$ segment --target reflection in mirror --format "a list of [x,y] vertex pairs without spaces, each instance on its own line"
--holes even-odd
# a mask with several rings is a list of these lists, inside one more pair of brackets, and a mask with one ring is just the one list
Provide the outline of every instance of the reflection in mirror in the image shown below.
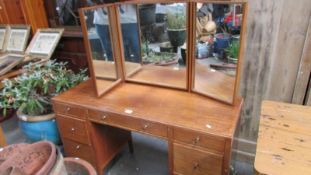
[[240,43],[240,34],[242,22],[242,4],[223,4],[201,3],[197,3],[196,11],[196,43],[195,64],[194,91],[204,94],[228,103],[232,103],[234,94],[237,69],[237,65],[239,57]]
[[173,3],[167,4],[159,3],[157,4],[129,4],[119,5],[118,9],[121,23],[124,52],[124,64],[127,80],[145,83],[185,89],[187,84],[186,57],[185,49],[186,47],[186,15],[187,7],[185,3]]
[[87,33],[89,41],[90,50],[91,54],[89,54],[91,58],[93,66],[94,75],[96,79],[96,83],[97,89],[99,95],[105,91],[112,86],[117,79],[117,74],[115,61],[114,61],[112,45],[111,41],[110,26],[109,21],[108,10],[105,6],[104,8],[98,8],[84,11],[84,17],[87,30]]

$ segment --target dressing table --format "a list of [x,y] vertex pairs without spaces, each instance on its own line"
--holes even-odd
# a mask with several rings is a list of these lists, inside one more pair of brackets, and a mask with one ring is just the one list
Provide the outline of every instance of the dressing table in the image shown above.
[[[243,51],[245,24],[247,5],[246,0],[210,1],[206,0],[178,1],[161,1],[139,0],[119,3],[100,5],[80,9],[80,16],[91,77],[89,80],[53,98],[53,106],[66,155],[85,159],[95,166],[100,175],[112,159],[128,144],[132,151],[131,132],[138,132],[162,139],[167,141],[168,145],[169,174],[180,175],[221,175],[228,174],[230,162],[233,139],[239,118],[243,100],[237,93]],[[234,29],[238,30],[239,52],[235,63],[229,66],[234,68],[231,74],[226,71],[213,69],[209,61],[215,58],[197,59],[196,49],[201,38],[197,36],[196,24],[197,12],[204,6],[210,7],[214,4],[226,7],[233,15],[238,22]],[[147,22],[141,19],[140,13],[146,13],[146,8],[151,8],[164,6],[168,9],[167,16],[172,13],[182,19],[184,23],[181,30],[187,32],[183,42],[186,44],[186,57],[183,63],[175,62],[169,65],[169,61],[162,65],[162,61],[148,62],[144,58],[155,56],[149,53],[154,52],[159,45],[159,41],[154,41],[145,31]],[[127,45],[127,30],[122,29],[127,26],[136,27],[137,31],[130,34],[139,37],[134,44]],[[92,39],[96,38],[104,43],[100,51],[90,43],[90,33],[92,33]],[[98,24],[93,23],[96,16],[104,16]],[[135,45],[142,51],[140,56],[134,53]],[[225,48],[219,47],[217,51],[219,55],[225,52]],[[145,52],[143,45],[155,49]],[[126,10],[136,14],[128,18]],[[227,64],[221,59],[217,59],[219,64]],[[133,23],[128,24],[124,26],[124,21]],[[175,45],[178,50],[182,45]],[[174,55],[180,56],[177,51]],[[104,31],[100,27],[108,29]],[[106,35],[102,39],[101,35]]]
[[101,98],[97,98],[91,81],[87,81],[53,99],[54,109],[65,150],[67,155],[83,158],[93,164],[97,168],[99,175],[109,162],[127,143],[131,138],[130,131],[138,132],[168,140],[170,169],[171,174],[200,174],[204,175],[209,174],[228,174],[230,157],[231,153],[234,132],[238,121],[242,103],[241,99],[236,99],[236,105],[232,106],[192,93],[177,90],[134,84],[123,84],[118,86]]

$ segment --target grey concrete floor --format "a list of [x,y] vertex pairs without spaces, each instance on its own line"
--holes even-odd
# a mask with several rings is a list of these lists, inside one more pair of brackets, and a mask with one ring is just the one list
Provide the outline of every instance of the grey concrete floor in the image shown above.
[[[141,134],[137,133],[132,133],[134,149],[134,153],[132,155],[129,151],[128,147],[125,147],[121,153],[117,155],[103,174],[108,175],[167,175],[169,171],[168,168],[168,148],[167,141]],[[30,142],[26,138],[22,133],[18,127],[18,121],[16,117],[14,117],[0,124],[5,134],[7,143],[10,144],[26,142]],[[246,163],[240,162],[232,161],[233,166],[236,172],[235,174],[242,175],[249,175],[253,174],[253,169],[252,165]]]

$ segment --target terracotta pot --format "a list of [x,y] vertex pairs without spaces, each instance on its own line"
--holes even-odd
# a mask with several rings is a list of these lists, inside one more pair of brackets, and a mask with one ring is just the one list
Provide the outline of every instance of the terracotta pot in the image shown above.
[[91,164],[84,160],[77,158],[65,158],[64,161],[65,161],[65,165],[68,175],[97,175],[97,174],[94,168]]
[[26,175],[26,174],[22,172],[19,168],[15,168],[11,167],[9,168],[5,171],[0,174],[2,175]]
[[22,144],[14,144],[7,146],[3,148],[0,148],[0,165],[6,160],[11,157],[15,154],[17,153],[18,154],[22,153],[23,150],[28,146],[30,145],[28,144],[20,143]]
[[4,172],[8,171],[8,169],[14,169],[16,168],[21,170],[24,174],[35,175],[48,175],[53,166],[54,166],[56,158],[56,149],[54,144],[50,142],[45,141],[41,141],[27,146],[27,147],[18,154],[14,154],[1,164],[0,169],[0,174]]

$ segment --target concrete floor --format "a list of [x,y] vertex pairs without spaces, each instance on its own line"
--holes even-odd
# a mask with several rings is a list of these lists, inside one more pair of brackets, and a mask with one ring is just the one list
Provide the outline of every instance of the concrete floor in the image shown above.
[[[164,175],[168,174],[168,146],[166,141],[153,137],[137,133],[132,133],[134,148],[134,154],[130,153],[127,147],[112,161],[110,165],[103,174],[108,175]],[[18,127],[18,122],[16,117],[14,117],[0,124],[2,127],[5,134],[7,143],[10,144],[26,142],[30,142],[26,138],[21,132]],[[246,163],[233,161],[232,160],[236,173],[229,173],[236,175],[249,175],[253,174],[253,169],[251,165]]]

